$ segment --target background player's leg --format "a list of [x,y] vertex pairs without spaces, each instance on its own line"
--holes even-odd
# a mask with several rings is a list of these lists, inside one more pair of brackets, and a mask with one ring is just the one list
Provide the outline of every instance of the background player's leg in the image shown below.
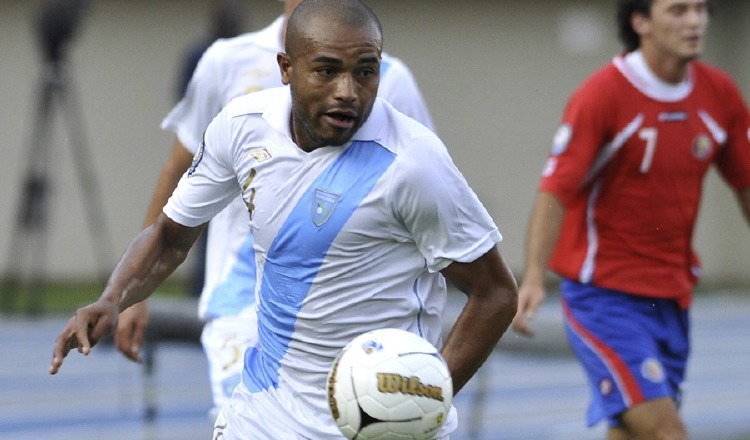
[[627,432],[623,427],[619,426],[608,427],[607,436],[607,440],[629,440],[630,438],[627,433]]
[[[658,439],[685,440],[688,438],[685,426],[679,415],[677,407],[672,399],[668,397],[664,397],[644,402],[637,405],[624,412],[621,418],[626,431],[631,439]],[[614,437],[618,439],[622,437]],[[612,440],[613,437],[608,437]]]

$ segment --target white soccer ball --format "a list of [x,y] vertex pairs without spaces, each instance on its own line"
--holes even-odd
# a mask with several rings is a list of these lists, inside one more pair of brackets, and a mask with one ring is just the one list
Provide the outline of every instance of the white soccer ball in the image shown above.
[[393,329],[380,329],[365,333],[355,338],[342,350],[333,363],[328,375],[327,386],[329,407],[332,415],[342,433],[349,439],[365,440],[406,439],[431,439],[436,435],[448,416],[453,396],[453,385],[447,365],[433,345],[417,335],[403,330]]

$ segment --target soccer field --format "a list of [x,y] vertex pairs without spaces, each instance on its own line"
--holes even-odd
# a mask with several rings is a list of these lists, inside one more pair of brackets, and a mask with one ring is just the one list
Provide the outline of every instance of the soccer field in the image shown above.
[[[34,319],[0,316],[0,344],[4,352],[0,364],[0,440],[82,440],[106,438],[110,440],[204,440],[211,439],[211,423],[206,415],[210,400],[205,360],[202,352],[196,345],[163,345],[157,351],[155,373],[151,382],[145,381],[142,367],[128,362],[110,346],[97,347],[88,358],[72,353],[57,376],[49,376],[47,371],[54,339],[65,322],[64,318]],[[568,353],[562,337],[558,302],[552,300],[545,304],[537,321],[543,334],[534,342],[521,339],[510,333],[482,370],[454,400],[460,416],[460,429],[451,436],[451,440],[525,440],[591,440],[603,438],[603,426],[590,430],[584,427],[583,416],[587,398],[581,370]],[[693,314],[693,356],[689,367],[683,412],[693,440],[750,440],[750,343],[750,295],[714,293],[698,295]],[[146,398],[154,399],[157,406],[156,418],[149,423],[143,418]]]

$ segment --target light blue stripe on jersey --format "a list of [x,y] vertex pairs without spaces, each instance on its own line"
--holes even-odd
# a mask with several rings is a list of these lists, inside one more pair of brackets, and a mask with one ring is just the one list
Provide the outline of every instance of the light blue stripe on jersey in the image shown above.
[[[259,348],[250,348],[246,351],[243,381],[250,391],[258,391],[276,386],[280,362],[290,344],[298,313],[334,239],[395,158],[394,154],[376,143],[355,141],[318,177],[302,196],[280,229],[268,252],[259,293],[260,297],[258,317],[259,333]],[[312,217],[311,206],[318,201],[316,194],[320,191],[340,197],[328,220],[317,226]]]
[[256,276],[255,253],[253,247],[252,236],[248,234],[237,253],[237,258],[225,280],[214,288],[207,307],[207,316],[211,318],[222,316],[235,316],[254,303],[254,296]]
[[381,79],[385,76],[391,65],[389,61],[381,59],[380,70],[380,75]]

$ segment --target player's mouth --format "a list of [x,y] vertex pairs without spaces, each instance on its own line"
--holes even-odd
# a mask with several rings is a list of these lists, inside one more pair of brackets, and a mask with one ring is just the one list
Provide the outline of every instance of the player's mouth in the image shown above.
[[356,121],[357,114],[353,111],[339,111],[335,110],[324,113],[324,117],[329,125],[339,129],[349,129],[353,127]]
[[689,45],[693,46],[697,46],[701,44],[702,40],[702,36],[700,35],[690,35],[684,38],[684,39]]

